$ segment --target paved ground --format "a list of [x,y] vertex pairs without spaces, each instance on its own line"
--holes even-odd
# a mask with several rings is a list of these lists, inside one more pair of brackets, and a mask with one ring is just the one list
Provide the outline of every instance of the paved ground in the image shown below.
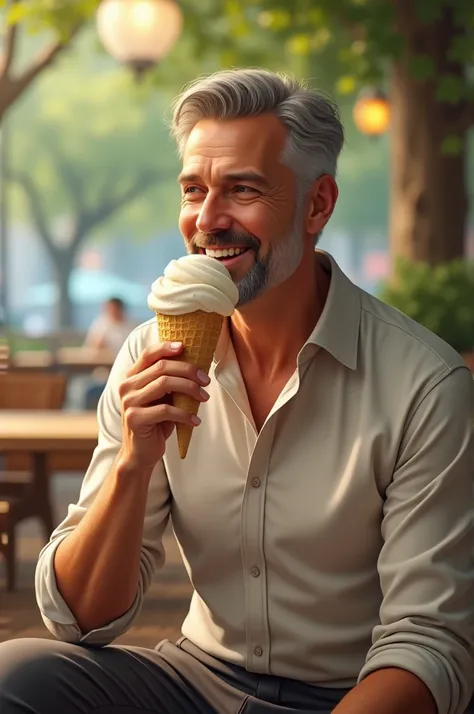
[[[172,533],[168,533],[165,538],[167,557],[167,564],[157,575],[147,595],[142,612],[135,626],[116,642],[152,647],[163,638],[176,639],[179,635],[180,626],[187,611],[191,588]],[[38,530],[34,521],[23,525],[19,530],[20,537],[19,548],[20,569],[17,592],[13,594],[5,594],[3,560],[0,564],[0,641],[21,637],[50,637],[41,619],[36,606],[33,587],[35,563],[42,544]],[[81,478],[69,475],[53,478],[53,486],[58,520],[65,514],[69,503],[75,501]]]

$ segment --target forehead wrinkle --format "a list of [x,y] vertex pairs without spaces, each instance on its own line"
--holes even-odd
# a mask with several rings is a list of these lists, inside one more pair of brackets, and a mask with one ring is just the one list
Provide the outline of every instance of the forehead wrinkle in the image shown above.
[[205,120],[194,127],[189,136],[183,154],[183,163],[181,176],[189,174],[198,177],[210,185],[225,182],[224,174],[237,174],[252,170],[264,176],[268,186],[280,183],[289,168],[284,159],[288,138],[288,134],[279,122],[248,122],[241,120],[222,122]]

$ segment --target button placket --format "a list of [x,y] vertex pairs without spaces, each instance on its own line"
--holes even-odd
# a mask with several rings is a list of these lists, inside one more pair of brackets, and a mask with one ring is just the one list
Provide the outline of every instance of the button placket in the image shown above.
[[269,672],[270,641],[267,606],[267,585],[265,569],[265,558],[263,546],[264,520],[267,476],[275,426],[275,421],[265,425],[260,434],[250,462],[242,508],[242,554],[245,589],[245,608],[247,647],[247,666],[250,671],[265,673]]

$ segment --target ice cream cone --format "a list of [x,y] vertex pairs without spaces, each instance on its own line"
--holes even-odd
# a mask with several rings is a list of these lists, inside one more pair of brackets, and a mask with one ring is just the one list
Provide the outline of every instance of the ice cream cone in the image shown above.
[[[160,342],[171,341],[179,341],[183,343],[184,349],[180,357],[183,361],[194,364],[208,375],[221,330],[224,317],[216,312],[210,313],[199,310],[194,312],[178,315],[169,315],[157,313],[159,336]],[[193,428],[184,424],[177,424],[176,428],[180,458],[185,459],[193,432]],[[173,405],[197,416],[200,402],[187,395],[176,393],[173,396]]]

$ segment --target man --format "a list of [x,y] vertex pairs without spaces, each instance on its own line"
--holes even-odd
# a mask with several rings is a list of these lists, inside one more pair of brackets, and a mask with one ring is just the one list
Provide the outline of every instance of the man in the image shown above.
[[[101,314],[93,321],[86,336],[84,343],[85,348],[108,351],[115,358],[135,326],[128,318],[124,301],[117,297],[111,297],[103,305]],[[98,402],[103,392],[109,371],[100,368],[92,374],[92,382],[87,388],[85,394],[85,408],[88,410],[97,408]]]
[[101,314],[94,320],[87,333],[84,346],[90,348],[109,350],[114,356],[118,354],[122,346],[135,326],[128,318],[124,301],[120,298],[116,297],[112,297],[104,303]]
[[[173,129],[182,155],[180,226],[188,252],[245,249],[228,267],[241,295],[236,313],[224,328],[209,379],[180,360],[181,345],[156,344],[154,319],[135,330],[117,359],[99,408],[100,438],[79,499],[40,556],[36,579],[37,597],[45,623],[62,642],[22,640],[0,646],[0,708],[3,714],[122,712],[244,714],[463,714],[473,690],[474,565],[473,560],[473,469],[471,431],[471,376],[459,356],[437,337],[351,284],[328,254],[315,250],[315,242],[332,214],[338,194],[334,176],[344,134],[335,108],[328,100],[293,81],[259,70],[221,72],[194,85],[176,101]],[[179,643],[162,642],[156,650],[104,647],[131,626],[155,569],[163,564],[162,535],[170,516],[195,589]],[[184,392],[201,400],[201,426],[197,426],[186,461],[179,460],[173,425],[195,421],[168,402],[169,392]]]

